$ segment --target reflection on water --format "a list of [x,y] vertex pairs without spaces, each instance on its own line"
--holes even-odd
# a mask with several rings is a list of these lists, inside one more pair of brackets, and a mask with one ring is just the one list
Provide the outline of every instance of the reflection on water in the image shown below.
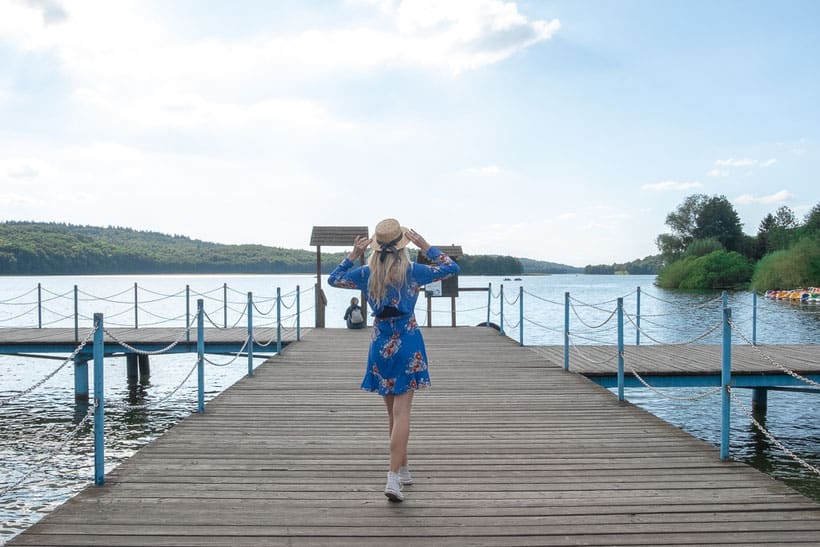
[[[88,406],[74,404],[73,369],[69,364],[38,390],[0,408],[0,544],[20,532],[93,481],[93,438],[91,421],[77,428],[87,414]],[[490,282],[496,295],[501,284],[506,284],[504,316],[510,337],[518,339],[520,318],[518,303],[509,304],[524,286],[526,345],[563,345],[563,292],[570,291],[573,301],[572,332],[578,335],[577,344],[616,342],[612,321],[600,329],[589,329],[573,315],[578,312],[589,326],[603,322],[610,315],[616,297],[623,296],[626,315],[636,314],[636,286],[643,287],[641,306],[641,344],[694,339],[720,318],[720,302],[717,293],[697,294],[665,291],[652,286],[653,276],[605,276],[559,275],[524,278],[521,282],[505,283],[501,278],[461,276],[461,287],[487,287]],[[150,383],[127,383],[125,358],[106,358],[106,473],[196,409],[196,375],[168,397],[183,381],[195,362],[194,354],[152,356]],[[270,296],[278,285],[286,295],[300,285],[304,291],[303,311],[312,305],[312,276],[93,276],[78,278],[0,278],[0,303],[24,293],[40,280],[55,294],[71,294],[75,282],[87,293],[115,295],[135,282],[156,292],[145,300],[156,300],[151,311],[161,317],[179,317],[185,307],[178,297],[163,299],[156,294],[176,294],[187,283],[205,295],[207,313],[219,318],[223,281],[231,287],[225,322],[232,325],[239,320],[246,292]],[[775,437],[814,466],[820,466],[820,395],[771,391],[765,423]],[[820,479],[794,462],[754,428],[745,414],[734,408],[732,419],[731,457],[751,464],[820,502]],[[698,401],[674,401],[642,389],[626,389],[626,398],[661,418],[714,445],[719,443],[720,403],[718,395]],[[760,343],[820,343],[820,306],[803,307],[759,299],[757,339]],[[58,367],[61,361],[0,356],[0,401],[28,388]],[[463,292],[458,299],[458,325],[475,325],[488,320],[500,323],[500,298],[494,298],[488,315],[486,292]],[[246,375],[246,361],[240,360],[228,367],[206,366],[206,401]],[[750,293],[732,293],[729,298],[735,322],[745,336],[752,337]],[[96,310],[97,304],[81,301],[81,312],[85,317],[97,311],[124,324],[132,316],[125,295]],[[342,318],[351,293],[343,290],[328,290],[327,327],[344,327]],[[450,324],[450,299],[433,299],[431,314],[433,325]],[[49,301],[48,308],[60,315],[73,313],[73,300],[70,296]],[[21,309],[0,305],[0,327],[9,326],[4,320],[18,316]],[[420,325],[427,325],[426,302],[422,297],[416,310]],[[625,321],[625,341],[633,344],[637,334],[633,323]],[[73,326],[73,319],[55,319],[47,315],[44,320],[54,326]],[[36,314],[28,314],[13,326],[36,326]],[[313,325],[313,311],[302,316],[302,327]],[[738,396],[750,407],[750,393],[737,389]],[[699,343],[720,343],[718,331]],[[270,318],[258,317],[254,324],[270,323]],[[23,483],[5,493],[8,487],[25,477]],[[184,327],[187,321],[183,318],[172,326]],[[684,395],[687,390],[675,390],[674,395]],[[262,310],[272,307],[268,300]]]

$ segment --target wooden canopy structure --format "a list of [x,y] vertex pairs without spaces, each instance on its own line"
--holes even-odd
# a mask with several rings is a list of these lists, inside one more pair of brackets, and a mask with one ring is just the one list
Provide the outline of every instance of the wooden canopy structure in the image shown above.
[[[325,328],[325,311],[327,300],[322,289],[321,281],[322,277],[321,254],[321,246],[339,246],[352,248],[354,240],[358,236],[369,237],[369,231],[367,226],[313,226],[309,245],[316,246],[317,266],[317,280],[315,288],[315,308],[316,312],[314,325],[318,328]],[[362,307],[366,307],[365,296],[363,292],[360,300]]]

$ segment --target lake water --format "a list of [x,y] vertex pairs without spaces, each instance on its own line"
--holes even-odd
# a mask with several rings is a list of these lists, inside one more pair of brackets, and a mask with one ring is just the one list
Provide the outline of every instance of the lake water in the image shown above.
[[[166,326],[182,330],[191,316],[186,313],[186,295],[190,298],[189,313],[196,309],[196,299],[202,298],[209,321],[220,326],[243,325],[247,293],[253,292],[255,326],[274,325],[276,288],[281,288],[283,325],[295,327],[296,287],[300,286],[301,327],[314,325],[315,276],[185,276],[0,277],[0,327],[74,327],[74,288],[76,284],[80,336],[90,331],[92,313],[103,312],[106,326]],[[552,275],[507,281],[499,277],[463,276],[459,281],[461,287],[491,288],[491,307],[488,315],[488,292],[462,292],[457,301],[457,325],[475,325],[488,320],[499,325],[503,321],[507,336],[519,340],[520,292],[523,288],[525,345],[563,345],[564,292],[571,292],[571,330],[576,345],[616,343],[616,328],[612,315],[617,297],[624,297],[626,344],[634,344],[637,287],[641,287],[641,344],[684,342],[720,343],[720,330],[700,338],[721,319],[720,294],[665,291],[653,286],[654,276],[612,276]],[[0,355],[0,544],[11,538],[93,481],[93,440],[91,423],[81,423],[87,409],[74,403],[72,366],[62,367],[40,387],[3,405],[56,370],[63,361]],[[106,472],[111,470],[141,447],[196,409],[196,379],[187,376],[195,365],[196,354],[151,356],[151,377],[149,385],[128,386],[124,358],[106,358]],[[770,392],[766,427],[787,447],[815,467],[820,465],[820,397],[816,394]],[[820,502],[820,478],[796,463],[757,431],[745,414],[735,407],[732,418],[731,457],[752,464]],[[645,389],[626,389],[627,399],[710,443],[719,444],[720,398],[717,394],[698,401],[674,401]],[[789,343],[820,344],[820,305],[793,305],[759,298],[758,302],[757,343],[762,344]],[[211,399],[247,373],[247,359],[210,355],[211,360],[226,366],[206,366],[206,401]],[[728,296],[734,320],[744,337],[752,338],[752,294],[739,291]],[[354,292],[326,287],[328,327],[344,327],[342,316]],[[451,324],[450,298],[435,298],[430,313],[433,326]],[[419,324],[428,325],[426,301],[420,297],[416,312]],[[678,397],[697,394],[699,390],[663,390]],[[737,390],[746,407],[750,407],[748,390]]]

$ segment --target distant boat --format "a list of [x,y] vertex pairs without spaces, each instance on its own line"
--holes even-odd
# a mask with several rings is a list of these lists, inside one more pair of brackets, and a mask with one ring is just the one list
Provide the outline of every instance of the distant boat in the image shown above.
[[513,280],[517,281],[521,281],[523,279],[519,277],[518,277]]
[[506,277],[502,280],[507,281],[511,281],[511,278],[507,277]]

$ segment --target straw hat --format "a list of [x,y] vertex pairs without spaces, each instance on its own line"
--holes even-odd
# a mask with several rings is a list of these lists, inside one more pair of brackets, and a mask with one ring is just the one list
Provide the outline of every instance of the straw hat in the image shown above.
[[374,236],[371,243],[371,247],[374,251],[381,252],[387,248],[389,253],[390,248],[397,250],[404,248],[410,242],[406,235],[407,229],[401,226],[397,220],[392,218],[383,220],[377,224],[374,230]]

